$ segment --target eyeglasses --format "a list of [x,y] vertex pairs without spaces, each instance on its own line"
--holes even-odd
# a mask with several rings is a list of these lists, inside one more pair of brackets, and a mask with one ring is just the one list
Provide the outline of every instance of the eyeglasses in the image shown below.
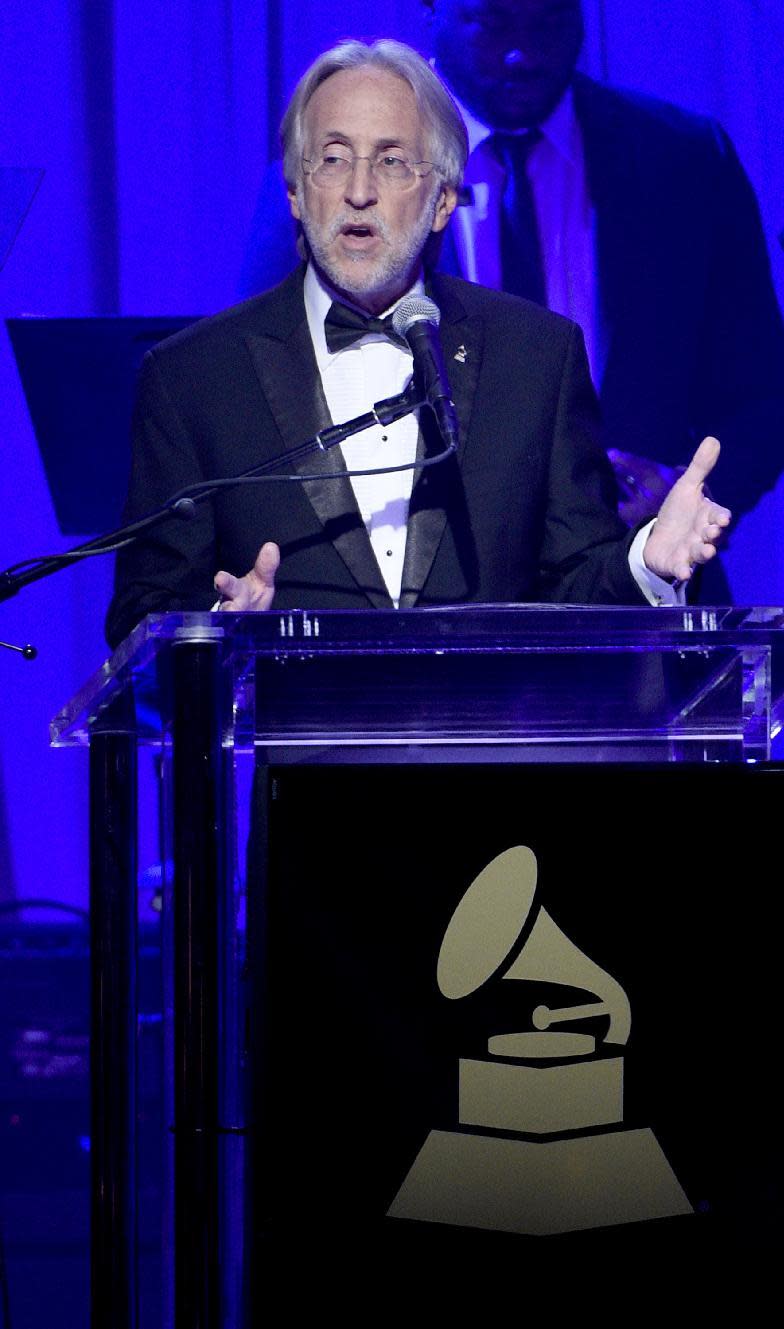
[[435,168],[434,163],[423,161],[412,162],[393,152],[381,151],[373,157],[352,155],[330,151],[317,158],[311,159],[302,157],[303,167],[314,185],[321,188],[329,188],[346,184],[353,173],[357,162],[367,161],[372,175],[379,184],[396,189],[404,189],[412,184],[416,178],[426,177]]

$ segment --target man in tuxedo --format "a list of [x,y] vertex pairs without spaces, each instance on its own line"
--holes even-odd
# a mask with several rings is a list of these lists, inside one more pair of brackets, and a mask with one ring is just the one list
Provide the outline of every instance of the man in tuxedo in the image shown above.
[[148,612],[179,609],[222,609],[385,607],[501,601],[673,603],[695,567],[710,560],[731,514],[703,494],[703,483],[719,455],[716,439],[706,438],[654,521],[630,534],[614,511],[612,474],[597,436],[595,398],[578,326],[524,300],[427,271],[429,250],[446,229],[455,207],[466,154],[466,133],[454,103],[426,61],[398,42],[345,43],[319,58],[299,83],[282,125],[288,199],[304,240],[307,262],[274,290],[187,329],[147,354],[137,398],[128,521],[152,509],[188,483],[235,475],[402,390],[413,374],[411,349],[390,336],[386,319],[404,296],[426,292],[440,308],[442,345],[460,428],[457,456],[424,470],[416,467],[441,447],[428,411],[366,430],[352,442],[280,468],[293,479],[226,489],[186,523],[173,518],[121,552],[106,634],[114,645]]

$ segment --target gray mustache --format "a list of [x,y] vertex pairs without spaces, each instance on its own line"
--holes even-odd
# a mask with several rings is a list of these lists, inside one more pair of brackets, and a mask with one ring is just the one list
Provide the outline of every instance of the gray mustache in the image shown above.
[[343,213],[334,219],[329,228],[329,237],[332,241],[337,238],[345,226],[371,226],[384,241],[388,240],[388,231],[385,223],[379,218],[370,214],[362,214],[358,216],[347,213]]

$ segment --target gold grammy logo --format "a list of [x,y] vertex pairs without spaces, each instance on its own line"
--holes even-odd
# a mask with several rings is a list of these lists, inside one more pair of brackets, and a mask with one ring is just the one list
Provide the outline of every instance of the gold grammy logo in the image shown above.
[[[460,900],[444,935],[437,963],[437,984],[446,1000],[463,999],[492,979],[553,984],[585,991],[592,999],[576,1005],[536,1006],[530,1015],[533,1028],[489,1037],[489,1060],[460,1058],[458,1121],[463,1130],[431,1131],[388,1211],[389,1216],[538,1235],[632,1222],[694,1212],[650,1128],[623,1129],[623,1057],[610,1051],[627,1043],[631,1026],[630,1004],[621,984],[572,944],[541,905],[534,911],[537,877],[537,858],[528,846],[516,846],[497,856],[477,877]],[[603,1030],[597,1050],[597,1034],[559,1027],[598,1019]]]

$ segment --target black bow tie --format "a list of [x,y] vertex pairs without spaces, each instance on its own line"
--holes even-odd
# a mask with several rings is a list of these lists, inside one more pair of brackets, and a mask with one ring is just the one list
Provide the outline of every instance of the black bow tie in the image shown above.
[[407,348],[407,341],[393,329],[391,314],[381,318],[365,315],[338,302],[333,302],[325,319],[325,333],[328,352],[333,353],[350,346],[368,333],[376,333],[389,339],[397,345]]

